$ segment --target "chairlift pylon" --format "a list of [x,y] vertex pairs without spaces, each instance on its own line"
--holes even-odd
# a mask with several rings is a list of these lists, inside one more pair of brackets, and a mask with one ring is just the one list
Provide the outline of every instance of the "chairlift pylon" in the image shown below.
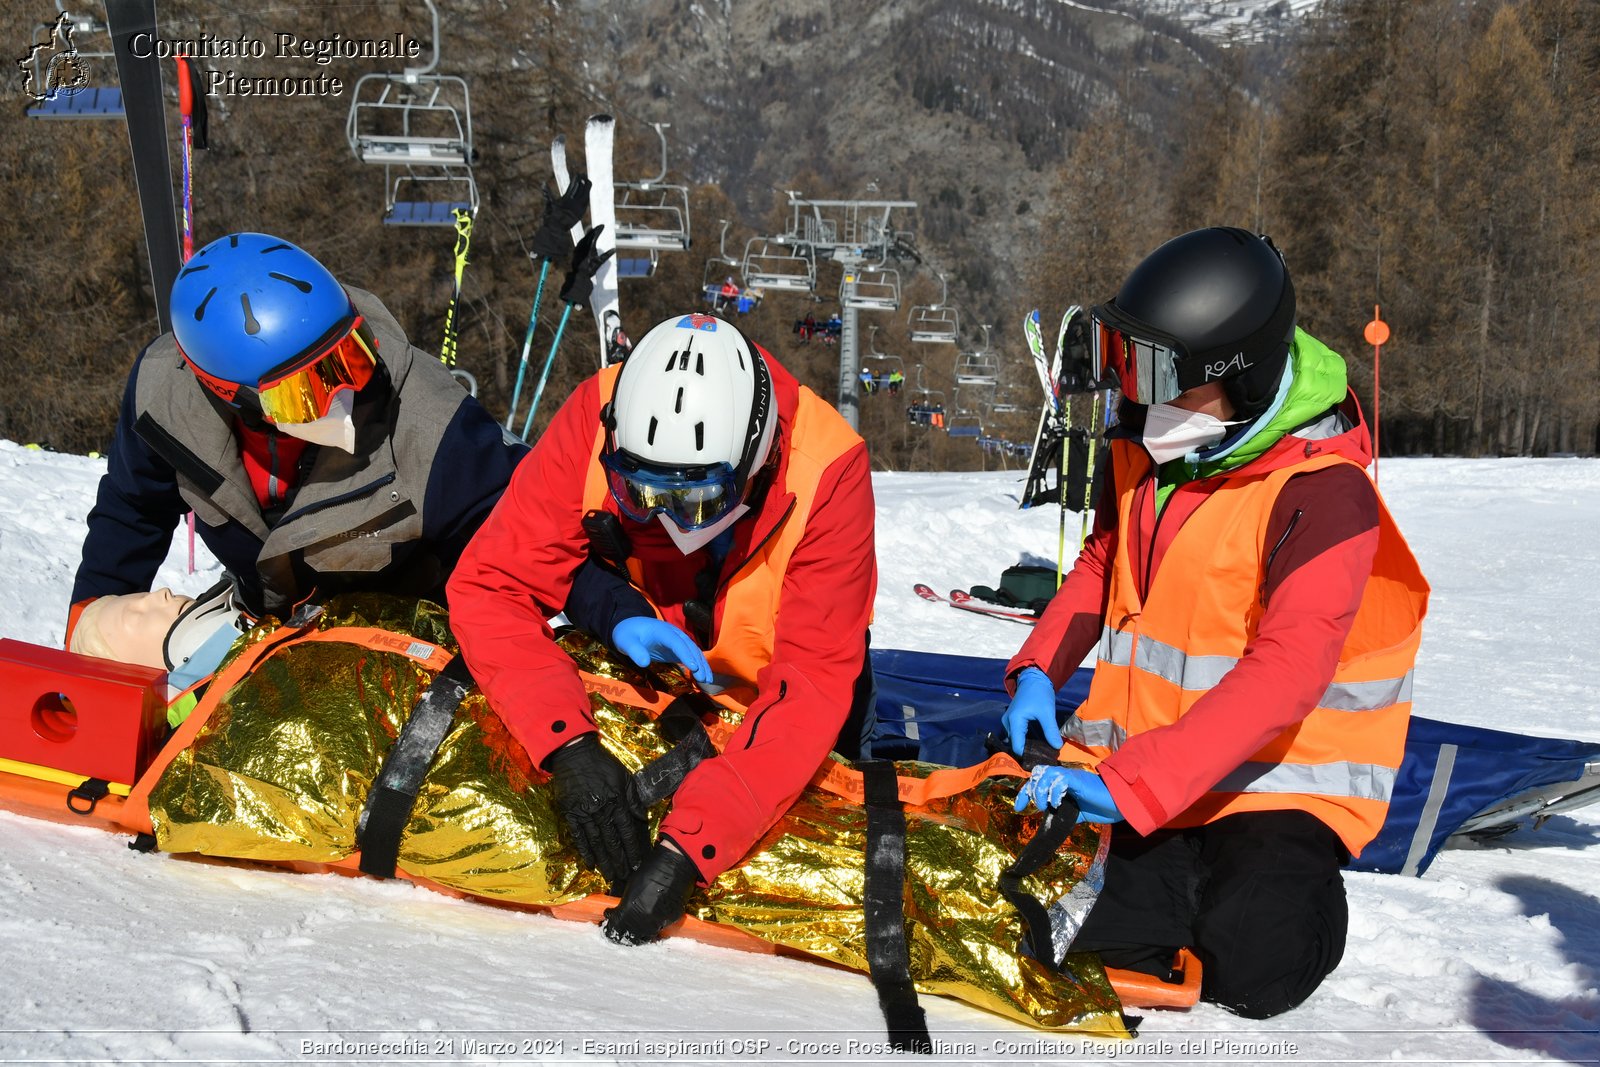
[[476,213],[480,200],[472,169],[474,158],[469,88],[462,77],[435,73],[440,57],[441,23],[434,0],[423,0],[430,13],[433,33],[431,58],[426,65],[396,72],[376,72],[363,75],[355,84],[346,128],[347,142],[358,161],[384,167],[386,197],[384,223],[395,225],[453,225],[456,210]]
[[647,249],[653,253],[663,251],[685,251],[690,247],[691,237],[688,188],[683,185],[667,183],[667,141],[663,131],[671,124],[653,123],[661,147],[661,170],[654,178],[636,182],[616,182],[616,220],[615,245],[616,249]]
[[938,304],[913,306],[908,319],[909,340],[918,343],[955,343],[959,336],[960,323],[957,309],[948,304],[948,291],[945,276],[938,273],[941,284],[941,298]]
[[[57,18],[50,23],[35,26],[31,38],[32,48],[28,56],[30,83],[38,100],[26,110],[26,117],[49,120],[116,119],[125,117],[121,85],[95,86],[88,84],[89,70],[83,61],[87,59],[114,61],[108,25],[87,14],[75,14],[67,11],[62,0],[56,0]],[[90,44],[93,37],[104,37],[104,47]]]

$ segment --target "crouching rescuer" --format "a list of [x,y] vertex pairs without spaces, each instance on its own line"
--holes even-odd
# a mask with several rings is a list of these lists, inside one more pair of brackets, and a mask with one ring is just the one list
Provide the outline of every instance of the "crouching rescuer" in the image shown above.
[[[1339,356],[1297,326],[1294,290],[1284,260],[1268,239],[1237,228],[1209,228],[1175,237],[1142,260],[1112,300],[1092,310],[1094,374],[1115,373],[1123,397],[1094,534],[1033,633],[1006,669],[1014,696],[1003,722],[1019,755],[1033,727],[1066,759],[1087,760],[1094,768],[1040,766],[1017,800],[1047,809],[1073,796],[1084,819],[1114,824],[1104,888],[1070,948],[1098,952],[1109,966],[1160,973],[1179,946],[1193,946],[1204,967],[1202,997],[1248,1018],[1273,1016],[1299,1005],[1341,961],[1348,912],[1340,868],[1376,835],[1384,820],[1404,748],[1427,583],[1367,473],[1371,444]],[[1062,728],[1055,692],[1091,650],[1097,650],[1090,695]]]
[[[621,366],[607,367],[578,387],[513,477],[506,494],[467,549],[449,584],[454,629],[473,676],[511,733],[551,778],[557,802],[581,854],[622,896],[603,924],[609,939],[630,945],[652,940],[682,915],[689,892],[737,863],[795,800],[832,748],[856,756],[871,707],[866,633],[876,584],[873,503],[865,444],[831,408],[728,322],[691,313],[650,329]],[[640,664],[679,663],[742,720],[721,751],[694,764],[678,785],[652,846],[644,809],[622,764],[600,741],[578,669],[556,644],[546,620],[564,607],[569,619]]]

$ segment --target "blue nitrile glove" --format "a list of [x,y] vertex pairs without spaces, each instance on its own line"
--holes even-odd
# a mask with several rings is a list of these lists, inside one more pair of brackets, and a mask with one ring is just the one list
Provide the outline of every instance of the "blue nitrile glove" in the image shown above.
[[1076,822],[1116,823],[1124,818],[1100,776],[1096,772],[1077,767],[1064,767],[1042,764],[1035,767],[1030,777],[1019,790],[1014,810],[1020,812],[1032,801],[1039,810],[1058,808],[1064,796],[1071,795],[1081,811]]
[[703,652],[687,633],[670,623],[649,616],[637,616],[624,619],[616,624],[612,633],[612,646],[642,668],[653,662],[681,663],[699,683],[711,683],[713,675]]
[[1016,677],[1015,694],[1001,720],[1011,741],[1013,753],[1020,757],[1023,753],[1030,723],[1039,722],[1045,741],[1055,750],[1059,750],[1064,744],[1057,720],[1055,687],[1048,675],[1038,667],[1027,667]]

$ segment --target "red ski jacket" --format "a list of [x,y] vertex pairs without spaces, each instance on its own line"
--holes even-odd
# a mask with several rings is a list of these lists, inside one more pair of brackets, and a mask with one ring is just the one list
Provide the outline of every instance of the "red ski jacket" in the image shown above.
[[[873,500],[865,445],[836,414],[763,351],[771,370],[779,417],[777,470],[755,510],[733,526],[733,542],[719,570],[712,645],[726,647],[733,635],[721,633],[724,615],[749,619],[748,605],[729,607],[729,597],[760,583],[744,581],[751,567],[763,567],[769,545],[797,534],[785,524],[803,514],[803,526],[780,575],[778,608],[741,652],[761,663],[744,719],[720,755],[702,762],[682,783],[660,828],[693,859],[707,882],[738,862],[797,796],[826,757],[850,709],[853,688],[866,658],[866,633],[876,588]],[[581,523],[602,404],[602,372],[578,386],[516,473],[500,503],[468,547],[449,584],[453,627],[476,682],[537,766],[558,746],[594,728],[587,695],[572,661],[555,645],[546,619],[564,608],[590,545]],[[709,548],[683,557],[656,520],[641,524],[624,519],[641,590],[660,617],[692,633],[683,606],[697,595],[695,576],[707,567]],[[822,471],[807,501],[799,500],[790,478],[791,460],[808,452],[807,441],[795,441],[796,414],[803,404],[813,420],[838,420],[822,436],[847,445]],[[618,511],[607,493],[605,510]]]

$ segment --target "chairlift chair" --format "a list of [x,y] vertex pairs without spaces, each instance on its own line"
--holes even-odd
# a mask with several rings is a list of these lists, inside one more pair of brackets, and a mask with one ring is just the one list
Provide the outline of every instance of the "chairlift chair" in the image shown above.
[[959,353],[955,369],[955,378],[958,385],[983,385],[992,386],[998,384],[1000,370],[997,356],[989,350],[989,324],[984,324],[980,327],[984,332],[984,340],[980,348]]
[[653,248],[643,250],[645,254],[623,255],[619,253],[615,258],[617,278],[622,280],[631,279],[644,279],[653,276],[659,264],[659,252]]
[[809,292],[815,289],[816,269],[814,256],[809,245],[790,245],[776,238],[756,237],[747,242],[741,268],[741,272],[747,285],[769,290],[796,292]]
[[995,391],[993,387],[977,385],[958,385],[953,394],[952,405],[956,414],[964,416],[974,416],[983,420],[992,416]]
[[[450,171],[438,173],[403,167],[403,173],[396,176],[389,188],[383,224],[398,226],[454,226],[456,211],[465,211],[475,215],[478,207],[478,192],[469,172]],[[439,195],[428,196],[429,189],[439,189]]]
[[663,130],[669,124],[653,123],[661,145],[661,170],[654,178],[637,182],[618,182],[613,186],[617,192],[615,207],[615,246],[619,249],[646,249],[652,252],[688,250],[691,242],[688,190],[686,186],[667,183],[667,144]]
[[913,390],[914,398],[908,408],[907,420],[915,425],[944,428],[946,418],[944,391],[928,388],[924,382],[924,367],[917,363]]
[[726,236],[730,224],[728,220],[720,220],[722,226],[719,237],[719,254],[707,259],[703,271],[701,288],[707,302],[715,306],[723,286],[728,278],[733,278],[742,291],[745,287],[742,277],[742,261],[728,256],[726,249]]
[[889,386],[891,373],[898,371],[904,377],[904,365],[902,359],[896,355],[878,352],[875,343],[875,338],[878,326],[873,324],[869,329],[869,351],[861,355],[862,362],[874,364],[872,370],[874,384],[885,387]]
[[948,416],[946,423],[946,431],[951,438],[981,438],[984,433],[981,416],[974,414],[954,413]]
[[873,266],[865,266],[853,271],[847,268],[842,279],[839,297],[842,307],[873,311],[895,311],[899,308],[900,292],[898,271],[892,268]]
[[[452,225],[454,210],[476,211],[479,200],[472,168],[474,161],[469,90],[463,77],[433,73],[439,62],[440,18],[433,0],[424,0],[433,21],[433,51],[428,65],[398,72],[376,72],[363,75],[355,84],[346,126],[347,142],[358,161],[384,166],[387,192],[385,222],[396,225]],[[429,192],[444,192],[444,196],[428,196]]]
[[1016,387],[1008,385],[998,387],[993,401],[990,406],[991,412],[995,414],[1011,414],[1022,410],[1021,406],[1017,401],[1017,392]]
[[919,343],[954,343],[958,340],[960,324],[957,309],[947,303],[947,287],[944,276],[940,274],[942,294],[939,304],[919,305],[912,308],[908,321],[910,340]]
[[[37,46],[29,55],[34,92],[44,97],[26,109],[26,117],[51,120],[82,119],[115,119],[125,117],[121,86],[63,85],[69,64],[78,63],[78,73],[86,79],[89,71],[81,63],[86,59],[114,60],[108,26],[91,15],[67,13],[62,0],[56,0],[57,16],[65,16],[65,32],[71,35],[69,40],[55,40],[60,19],[33,28],[32,44]],[[104,37],[104,45],[92,47],[86,37]]]

